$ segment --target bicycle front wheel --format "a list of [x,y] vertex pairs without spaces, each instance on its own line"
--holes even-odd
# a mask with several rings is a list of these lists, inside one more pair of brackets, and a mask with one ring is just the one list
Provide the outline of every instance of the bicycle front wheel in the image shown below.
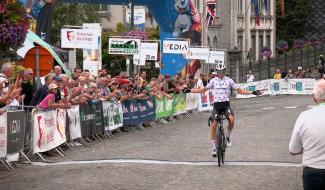
[[222,131],[220,125],[218,128],[218,148],[217,152],[218,158],[218,164],[219,168],[222,162],[223,163],[224,156],[223,145],[224,138],[223,129]]

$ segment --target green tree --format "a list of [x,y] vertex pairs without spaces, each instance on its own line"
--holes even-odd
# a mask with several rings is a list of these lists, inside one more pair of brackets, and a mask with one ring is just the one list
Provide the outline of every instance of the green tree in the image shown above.
[[281,16],[279,4],[277,10],[276,22],[277,36],[277,41],[280,40],[285,40],[289,42],[289,45],[293,43],[294,39],[298,39],[300,38],[304,39],[307,31],[308,30],[307,25],[308,17],[309,17],[312,10],[310,1],[306,0],[286,0],[285,3],[285,15]]
[[99,9],[99,4],[93,4],[63,3],[59,3],[54,7],[53,12],[53,18],[51,30],[52,31],[51,40],[52,44],[57,45],[61,44],[60,43],[60,36],[61,28],[63,28],[65,24],[66,25],[82,26],[83,23],[98,23],[100,22],[98,13]]

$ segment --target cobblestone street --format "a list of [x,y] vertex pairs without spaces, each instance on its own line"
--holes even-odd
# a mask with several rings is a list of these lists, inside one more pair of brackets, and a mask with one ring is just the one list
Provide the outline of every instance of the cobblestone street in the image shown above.
[[35,190],[56,189],[117,189],[124,190],[128,189],[137,190],[143,189],[174,190],[184,189],[189,190],[203,189],[248,190],[256,189],[279,190],[296,190],[302,189],[302,169],[300,165],[301,156],[293,157],[288,153],[288,144],[295,121],[300,112],[308,109],[313,104],[311,96],[268,96],[251,99],[238,99],[231,101],[236,117],[235,128],[232,134],[232,147],[226,151],[226,163],[220,169],[217,165],[217,159],[211,157],[211,146],[207,121],[209,113],[203,112],[199,117],[195,116],[181,120],[172,121],[165,125],[158,124],[155,129],[148,127],[144,130],[137,130],[133,133],[124,133],[115,140],[105,139],[88,147],[81,147],[80,151],[66,151],[67,157],[53,157],[49,158],[53,163],[45,163],[36,162],[32,165],[19,165],[14,174],[7,177],[8,173],[2,168],[0,172],[0,189],[7,190],[31,189]]

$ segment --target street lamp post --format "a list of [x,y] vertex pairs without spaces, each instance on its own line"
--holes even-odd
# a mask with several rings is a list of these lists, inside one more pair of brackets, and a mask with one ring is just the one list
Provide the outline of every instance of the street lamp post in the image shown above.
[[[130,0],[130,4],[128,5],[130,5],[131,13],[131,20],[130,18],[131,26],[131,30],[133,30],[134,26],[134,5],[133,0]],[[129,77],[133,78],[134,76],[134,65],[133,58],[130,59],[129,68]]]

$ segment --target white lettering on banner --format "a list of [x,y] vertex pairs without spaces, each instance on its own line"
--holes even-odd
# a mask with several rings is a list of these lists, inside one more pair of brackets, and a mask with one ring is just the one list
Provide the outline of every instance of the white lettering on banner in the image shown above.
[[113,54],[128,55],[134,55],[139,53],[140,51],[141,41],[140,39],[136,39],[118,38],[109,38],[109,54]]
[[180,41],[174,40],[176,41],[168,40],[164,40],[163,43],[163,53],[178,54],[186,54],[188,52],[189,48],[189,42],[187,41]]
[[[249,91],[259,90],[263,90],[264,91],[264,95],[282,95],[280,94],[287,95],[311,95],[312,93],[313,87],[315,83],[315,79],[283,79],[277,80],[273,79],[269,79],[269,80],[258,81],[249,83],[238,84],[240,88],[245,89]],[[246,95],[236,94],[236,98],[248,98],[255,97],[257,96],[251,95]]]
[[119,128],[123,126],[123,113],[122,104],[119,102],[115,102],[103,101],[103,115],[104,121],[105,131],[111,131]]
[[209,56],[210,51],[209,48],[190,48],[186,55],[187,60],[188,59],[195,60],[195,59],[204,60],[207,62],[208,62]]
[[225,57],[225,51],[210,51],[208,63],[209,63],[213,64],[224,63]]
[[101,34],[101,30],[100,29],[96,29],[92,28],[94,29],[61,29],[61,47],[64,48],[73,48],[92,49],[98,49],[99,47],[99,42]]
[[73,140],[81,137],[82,136],[81,133],[80,116],[79,111],[79,105],[75,105],[71,108],[67,110],[69,122],[69,131],[70,139]]
[[33,153],[42,152],[44,152],[52,149],[60,145],[65,142],[66,142],[66,112],[65,110],[57,109],[58,110],[53,110],[45,112],[41,112],[34,115],[33,118],[34,123],[33,132]]
[[0,158],[2,158],[6,156],[7,152],[7,113],[3,113],[0,117]]

